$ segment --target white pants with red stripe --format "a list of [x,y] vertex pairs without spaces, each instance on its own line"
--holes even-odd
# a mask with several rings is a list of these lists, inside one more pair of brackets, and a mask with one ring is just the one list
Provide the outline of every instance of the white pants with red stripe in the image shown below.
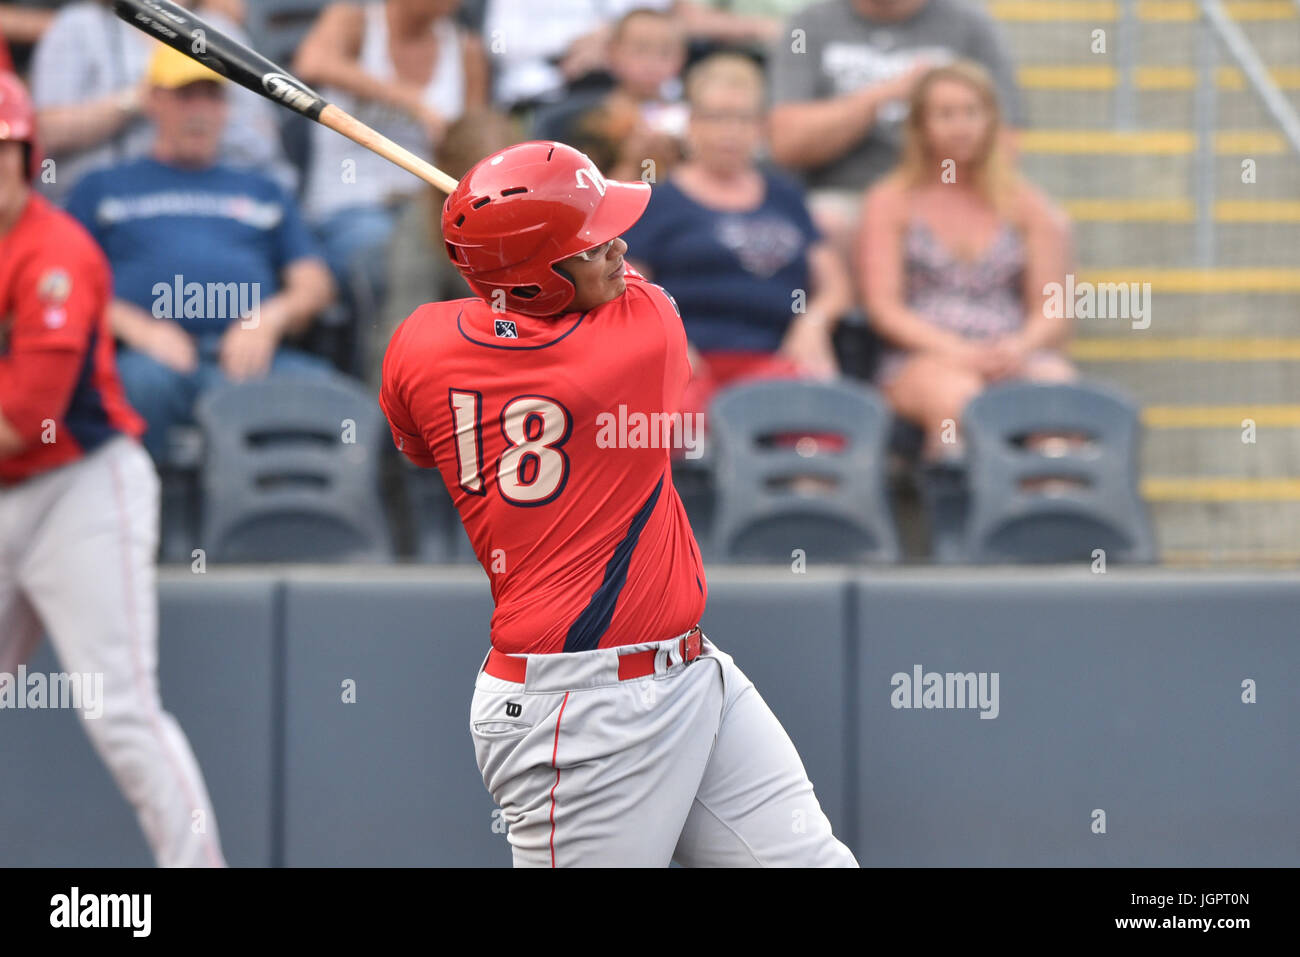
[[[673,860],[683,866],[858,866],[850,850],[834,836],[790,737],[732,658],[704,638],[702,655],[682,664],[679,640],[585,652],[528,656],[525,683],[506,681],[479,670],[471,708],[471,732],[485,785],[503,811],[516,867],[615,866],[667,867]],[[654,675],[623,681],[617,679],[619,653],[658,648]]]
[[197,761],[179,724],[161,705],[157,677],[157,608],[155,559],[159,520],[159,481],[151,460],[136,441],[118,436],[76,462],[0,490],[0,671],[14,676],[47,632],[62,669],[69,673],[103,675],[99,717],[78,711],[84,730],[134,810],[159,866],[224,866],[214,814]]

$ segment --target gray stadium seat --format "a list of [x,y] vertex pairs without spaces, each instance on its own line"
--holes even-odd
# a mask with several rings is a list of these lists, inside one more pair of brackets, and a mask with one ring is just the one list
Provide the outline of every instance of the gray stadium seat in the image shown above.
[[718,496],[715,484],[715,465],[712,450],[706,445],[701,456],[697,458],[674,458],[672,465],[673,484],[681,500],[705,562],[711,562],[716,557],[713,553],[714,536],[713,531]]
[[[348,378],[336,377],[285,377],[222,387],[201,397],[195,414],[207,437],[202,479],[203,505],[201,545],[211,561],[377,561],[392,559],[394,549],[380,494],[381,455],[391,436],[373,395]],[[345,440],[346,421],[354,423],[349,442]]]
[[[1094,549],[1104,549],[1107,561],[1154,562],[1157,557],[1151,523],[1137,486],[1138,411],[1134,403],[1119,394],[1092,384],[1051,384],[1017,383],[992,387],[971,401],[963,414],[963,427],[969,448],[971,505],[966,540],[966,558],[976,563],[1091,561]],[[1081,433],[1091,437],[1088,445],[1048,455],[1022,444],[1025,436],[1037,433]],[[1025,481],[1057,478],[1080,484],[1051,490],[1021,487]]]
[[[778,380],[743,384],[719,393],[709,411],[709,430],[716,439],[718,504],[715,525],[715,551],[725,560],[741,562],[790,562],[794,549],[801,549],[809,562],[898,561],[898,538],[887,502],[885,460],[892,416],[881,398],[870,388],[844,381],[829,383]],[[828,434],[842,437],[846,444],[841,451],[784,446],[771,440],[775,436]],[[789,483],[796,477],[835,483],[833,488],[809,490]]]
[[192,550],[197,546],[199,497],[198,478],[202,454],[203,438],[201,430],[194,426],[176,424],[168,432],[164,459],[156,463],[160,481],[160,536],[159,561],[189,563]]
[[410,504],[409,517],[414,533],[414,560],[425,563],[475,564],[477,560],[458,514],[438,470],[421,468],[413,465],[403,457],[403,479],[407,498]]

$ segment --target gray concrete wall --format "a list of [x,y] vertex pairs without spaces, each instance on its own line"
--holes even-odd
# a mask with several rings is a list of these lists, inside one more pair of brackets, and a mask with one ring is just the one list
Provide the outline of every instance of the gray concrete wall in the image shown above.
[[[835,827],[866,865],[1294,866],[1300,862],[1300,763],[1297,759],[1300,673],[1300,576],[1215,576],[1154,570],[1113,570],[1104,576],[1053,569],[793,572],[714,568],[704,631],[746,671],[791,735]],[[208,779],[228,860],[237,865],[509,865],[509,847],[474,763],[467,722],[473,679],[485,651],[490,599],[485,579],[476,569],[343,567],[324,569],[167,570],[161,582],[163,700],[187,730]],[[0,711],[0,865],[144,865],[150,858],[133,818],[69,712]],[[998,717],[982,720],[978,708],[895,708],[891,679],[918,666],[925,672],[998,674]],[[57,668],[46,646],[29,666],[46,672]],[[1241,684],[1256,681],[1258,703],[1243,704]],[[1097,809],[1105,812],[1106,832],[1093,833]],[[343,701],[344,682],[355,688],[355,704]]]

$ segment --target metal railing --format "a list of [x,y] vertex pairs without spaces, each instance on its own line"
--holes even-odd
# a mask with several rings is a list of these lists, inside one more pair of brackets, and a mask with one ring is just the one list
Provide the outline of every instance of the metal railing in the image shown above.
[[[1203,268],[1214,265],[1217,253],[1214,220],[1216,189],[1216,161],[1215,138],[1218,122],[1217,69],[1220,43],[1226,48],[1273,120],[1296,154],[1300,157],[1300,116],[1272,78],[1266,65],[1245,33],[1228,14],[1220,0],[1200,0],[1200,34],[1198,42],[1197,73],[1193,112],[1197,146],[1194,177],[1197,217],[1195,243],[1197,263]],[[1127,6],[1134,7],[1133,0],[1128,0]]]
[[[1293,151],[1300,157],[1300,115],[1278,86],[1247,35],[1228,14],[1221,0],[1199,0],[1200,13],[1196,57],[1196,78],[1193,103],[1193,119],[1196,147],[1192,170],[1196,219],[1194,242],[1197,264],[1202,267],[1214,266],[1217,256],[1214,216],[1217,164],[1215,142],[1219,116],[1217,78],[1221,44],[1226,49]],[[1114,105],[1115,126],[1121,130],[1136,127],[1137,48],[1139,31],[1138,0],[1123,0],[1119,8],[1117,44],[1117,80]]]

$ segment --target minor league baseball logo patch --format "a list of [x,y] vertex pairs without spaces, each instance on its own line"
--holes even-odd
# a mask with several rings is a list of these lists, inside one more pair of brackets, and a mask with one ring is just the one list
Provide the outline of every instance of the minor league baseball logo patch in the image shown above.
[[55,268],[47,270],[39,279],[37,286],[38,297],[42,302],[52,305],[58,305],[66,301],[70,294],[72,282],[68,273],[62,269]]
[[502,319],[495,319],[495,335],[500,338],[506,338],[517,339],[518,337],[516,325],[514,321]]
[[61,328],[66,323],[66,312],[63,305],[69,298],[72,286],[72,280],[67,272],[58,268],[52,268],[41,275],[37,284],[37,296],[44,306],[43,315],[44,324],[51,329]]

